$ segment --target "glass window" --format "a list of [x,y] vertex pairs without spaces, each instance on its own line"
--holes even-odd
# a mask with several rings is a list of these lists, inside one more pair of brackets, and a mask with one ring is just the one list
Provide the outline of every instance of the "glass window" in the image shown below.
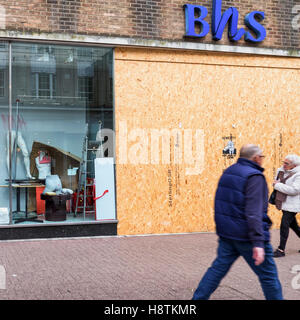
[[[0,153],[5,156],[0,157],[0,175],[3,185],[7,184],[9,151],[11,150],[11,175],[13,180],[12,199],[13,223],[27,223],[26,218],[39,223],[36,219],[44,222],[72,222],[84,219],[95,221],[95,204],[93,198],[95,174],[95,158],[109,156],[108,152],[97,153],[101,145],[97,136],[100,127],[113,130],[112,73],[112,63],[113,51],[109,48],[84,47],[20,43],[12,43],[12,112],[11,149],[7,138],[9,132],[8,81],[8,46],[0,47],[0,66],[0,104],[2,125],[0,131],[2,138],[0,145]],[[49,191],[45,186],[49,175],[53,178],[53,183],[58,183],[58,189],[50,192],[66,194],[66,217],[50,217],[45,206],[47,199],[39,193]],[[8,188],[2,187],[0,191],[0,207],[8,207]],[[84,176],[80,175],[80,167],[86,155],[86,170],[81,170],[88,173]],[[93,144],[92,148],[86,147],[85,143]],[[104,137],[102,141],[106,141],[108,137]],[[85,207],[81,208],[86,203]]]
[[79,98],[82,100],[86,100],[90,102],[93,100],[93,78],[91,77],[78,77],[78,88]]
[[[7,151],[7,147],[9,136],[9,131],[8,94],[7,90],[8,86],[8,45],[4,43],[0,43],[0,118],[1,123],[0,128],[0,135],[1,139],[0,146],[0,188],[0,224],[9,224],[10,196],[8,183],[9,175],[9,155]],[[13,117],[12,122],[14,122],[17,120]]]
[[5,74],[4,70],[0,70],[0,97],[4,97],[5,83]]
[[37,99],[55,99],[56,93],[56,76],[52,74],[48,73],[33,73],[31,77],[32,91],[32,96],[36,98]]

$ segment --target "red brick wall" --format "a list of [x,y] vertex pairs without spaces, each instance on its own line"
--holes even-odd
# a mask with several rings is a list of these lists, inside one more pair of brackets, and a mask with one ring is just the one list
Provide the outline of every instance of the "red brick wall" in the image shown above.
[[[237,45],[250,45],[242,40],[234,44],[230,43],[225,33],[222,40],[218,42],[213,41],[210,33],[203,39],[184,39],[184,16],[183,5],[186,3],[202,5],[208,7],[210,17],[211,11],[212,0],[24,0],[14,1],[0,0],[0,4],[6,9],[6,29],[28,32],[48,32],[91,35],[119,36],[150,39],[158,39],[176,41],[192,41],[206,43],[215,43]],[[300,30],[292,29],[292,20],[295,15],[292,14],[292,8],[299,3],[299,0],[223,0],[223,10],[234,5],[240,12],[240,24],[242,28],[244,16],[253,10],[264,11],[266,16],[263,23],[267,30],[267,39],[258,46],[263,47],[289,49],[300,49]],[[211,17],[206,18],[209,23]]]

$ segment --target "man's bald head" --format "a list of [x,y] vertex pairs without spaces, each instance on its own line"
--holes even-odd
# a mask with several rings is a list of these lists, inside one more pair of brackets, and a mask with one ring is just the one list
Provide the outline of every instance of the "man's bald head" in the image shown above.
[[242,147],[240,150],[240,156],[241,158],[245,158],[249,160],[253,159],[256,155],[258,155],[262,154],[262,150],[256,145],[252,144],[247,144],[243,146]]

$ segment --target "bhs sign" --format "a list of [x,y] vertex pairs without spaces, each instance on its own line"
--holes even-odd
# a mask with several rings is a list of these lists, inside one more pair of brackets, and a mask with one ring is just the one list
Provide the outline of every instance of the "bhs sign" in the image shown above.
[[[213,0],[212,13],[212,19],[211,23],[212,35],[214,40],[221,40],[226,26],[228,23],[228,36],[231,41],[239,41],[244,36],[245,41],[256,43],[262,42],[266,37],[266,30],[258,21],[263,20],[265,16],[264,12],[258,11],[254,11],[246,15],[244,20],[245,24],[252,33],[242,28],[238,29],[239,12],[235,7],[231,7],[222,14],[222,0]],[[210,27],[208,22],[204,20],[207,16],[208,12],[207,8],[203,6],[188,4],[184,4],[185,16],[185,37],[195,37],[199,38],[204,37],[209,33]],[[197,24],[200,28],[200,33],[196,33],[195,28]]]

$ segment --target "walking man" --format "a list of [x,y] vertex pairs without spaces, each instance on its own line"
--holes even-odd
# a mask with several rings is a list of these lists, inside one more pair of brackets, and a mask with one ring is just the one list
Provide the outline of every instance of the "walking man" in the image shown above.
[[216,258],[200,282],[193,296],[193,300],[207,300],[216,289],[231,267],[238,257],[242,256],[258,277],[264,294],[267,300],[282,300],[282,290],[273,256],[273,251],[270,241],[270,235],[269,230],[272,223],[267,214],[268,206],[268,187],[263,172],[262,163],[264,157],[260,148],[255,145],[249,144],[242,147],[240,151],[240,156],[237,162],[225,170],[219,181],[215,197],[215,215],[216,231],[219,238],[219,244]]

